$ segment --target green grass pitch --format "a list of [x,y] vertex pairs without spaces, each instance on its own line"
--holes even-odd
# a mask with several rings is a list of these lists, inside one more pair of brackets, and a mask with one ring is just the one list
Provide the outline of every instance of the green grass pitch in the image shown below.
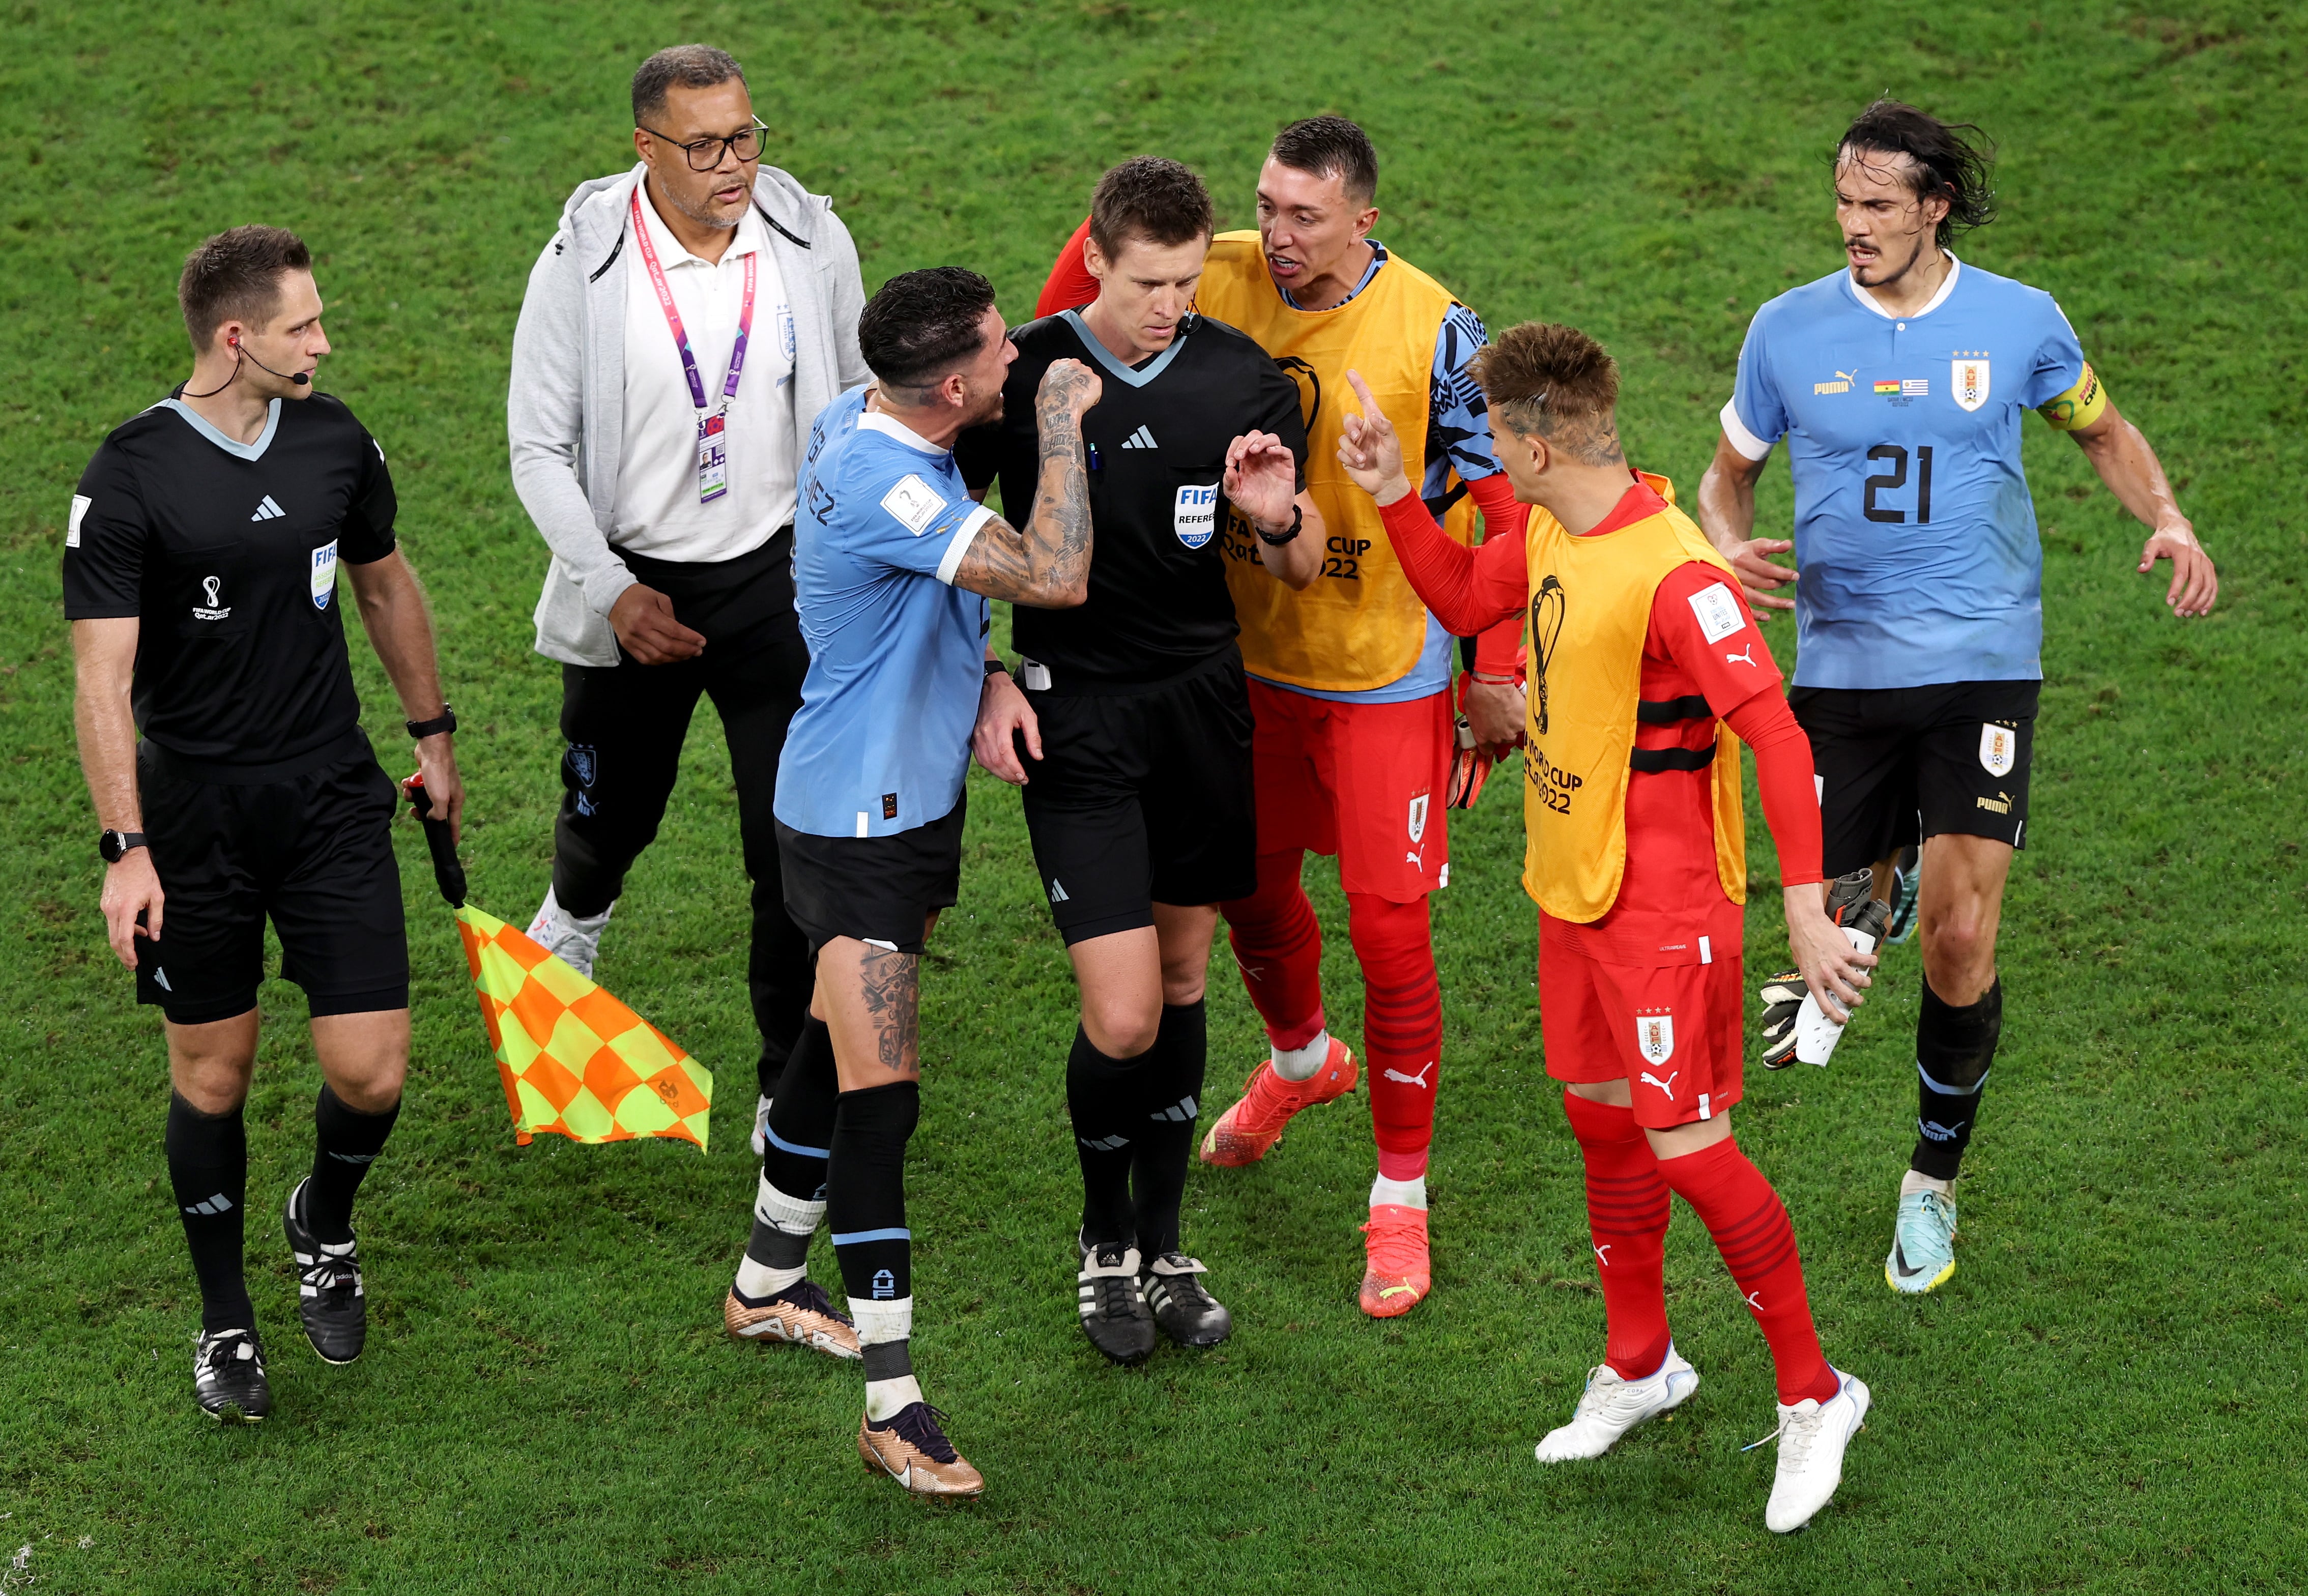
[[[2297,5],[8,1],[0,11],[0,1588],[39,1592],[2289,1591],[2303,1586],[2307,24]],[[1890,956],[1877,1000],[1826,1072],[1751,1073],[1741,1141],[1785,1192],[1799,1231],[1824,1343],[1879,1404],[1834,1504],[1806,1535],[1763,1529],[1770,1362],[1713,1251],[1680,1213],[1668,1248],[1675,1322],[1707,1386],[1672,1421],[1590,1465],[1541,1472],[1530,1449],[1600,1353],[1576,1150],[1540,1068],[1514,773],[1457,827],[1435,918],[1448,1009],[1434,1173],[1436,1285],[1413,1316],[1388,1326],[1354,1306],[1370,1171],[1362,1097],[1310,1116],[1267,1167],[1192,1178],[1187,1237],[1241,1326],[1215,1355],[1105,1368],[1074,1327],[1060,1062],[1073,1012],[1061,948],[1038,905],[1014,794],[975,777],[963,897],[926,973],[926,1113],[911,1163],[924,1378],[991,1485],[982,1502],[932,1506],[867,1478],[852,1451],[858,1376],[721,1336],[717,1305],[746,1231],[745,889],[718,727],[702,717],[683,784],[608,936],[601,975],[719,1073],[710,1157],[677,1145],[514,1147],[450,922],[402,828],[418,982],[409,1108],[360,1213],[377,1334],[357,1366],[322,1367],[302,1343],[273,1212],[309,1151],[316,1079],[296,989],[273,982],[251,1111],[253,1286],[274,1364],[278,1412],[262,1431],[219,1430],[187,1399],[195,1300],[160,1151],[165,1071],[158,1023],[104,948],[56,569],[76,474],[103,434],[187,369],[171,287],[193,242],[252,220],[292,226],[316,253],[339,351],[323,381],[383,441],[439,621],[472,791],[475,902],[521,923],[543,891],[555,756],[556,672],[530,651],[542,549],[509,490],[502,423],[508,345],[526,270],[575,181],[628,161],[624,84],[650,48],[702,37],[751,69],[775,160],[830,192],[858,237],[868,282],[947,262],[986,270],[1021,320],[1097,173],[1150,150],[1189,160],[1243,226],[1257,158],[1281,121],[1343,110],[1371,129],[1384,159],[1380,234],[1499,326],[1563,319],[1622,360],[1637,461],[1695,492],[1745,322],[1763,298],[1837,266],[1823,153],[1849,114],[1886,90],[1976,122],[2002,141],[2004,217],[1959,252],[2057,293],[2117,400],[2159,448],[2223,571],[2209,622],[2176,624],[2078,450],[2028,423],[2028,466],[2045,529],[2048,674],[2031,837],[2012,877],[2002,962],[2011,1024],[1963,1197],[1960,1272],[1921,1301],[1883,1288],[1891,1198],[1911,1135],[1912,946]],[[1210,1099],[1227,1103],[1262,1040],[1227,959],[1214,968]],[[1335,871],[1310,871],[1331,936],[1331,1015],[1359,1035]],[[1775,957],[1773,856],[1753,825],[1752,970]],[[353,646],[381,748],[399,719],[365,643]],[[1765,525],[1789,511],[1785,466],[1763,493]]]

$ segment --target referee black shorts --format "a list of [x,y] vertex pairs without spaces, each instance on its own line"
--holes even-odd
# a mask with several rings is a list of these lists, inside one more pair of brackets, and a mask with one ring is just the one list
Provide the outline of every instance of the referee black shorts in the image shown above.
[[1038,719],[1044,758],[1029,765],[1021,800],[1038,866],[1056,926],[1067,945],[1154,924],[1151,905],[1200,905],[1250,896],[1257,887],[1252,750],[1253,723],[1241,658],[1231,651],[1222,660],[1194,674],[1143,691],[1111,696],[1064,696],[1046,691],[1027,693]]
[[1809,738],[1821,785],[1824,872],[1831,879],[1888,857],[1898,849],[1942,833],[1982,837],[2020,848],[2028,813],[2033,734],[2041,684],[2035,681],[1985,681],[1872,691],[1796,687],[1787,695],[1790,708]]
[[945,817],[889,837],[829,837],[797,831],[779,820],[776,823],[786,913],[807,939],[812,957],[830,941],[845,936],[913,955],[925,952],[928,916],[958,902],[959,869],[967,805],[965,794]]
[[366,746],[354,757],[292,778],[246,785],[189,779],[149,740],[139,748],[138,775],[144,832],[164,896],[161,938],[138,944],[138,1002],[160,1006],[170,1021],[193,1025],[230,1018],[254,1008],[263,974],[264,925],[269,916],[282,947],[281,977],[304,988],[313,1017],[408,1008],[409,974],[401,888],[390,829],[398,798],[394,785]]

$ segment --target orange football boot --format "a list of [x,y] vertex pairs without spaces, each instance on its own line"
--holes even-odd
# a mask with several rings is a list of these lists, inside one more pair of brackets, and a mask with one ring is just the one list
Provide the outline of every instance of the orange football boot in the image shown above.
[[1270,1060],[1261,1063],[1250,1075],[1243,1097],[1217,1119],[1201,1143],[1199,1157],[1205,1163],[1222,1167],[1240,1167],[1261,1160],[1279,1140],[1289,1120],[1302,1110],[1330,1102],[1353,1090],[1359,1076],[1353,1052],[1333,1036],[1325,1060],[1313,1075],[1300,1083],[1285,1080],[1274,1071]]
[[959,1454],[943,1432],[941,1412],[917,1401],[879,1426],[862,1417],[857,1444],[860,1455],[869,1470],[888,1474],[910,1493],[927,1496],[977,1497],[984,1491],[983,1475]]
[[728,1334],[740,1341],[775,1341],[802,1345],[840,1359],[857,1360],[862,1357],[853,1322],[835,1307],[823,1290],[805,1278],[792,1290],[755,1307],[741,1301],[733,1287],[724,1300],[724,1325]]
[[1365,1314],[1380,1318],[1403,1316],[1420,1302],[1432,1286],[1427,1211],[1398,1205],[1376,1205],[1370,1209],[1370,1220],[1361,1228],[1366,1236],[1366,1271],[1360,1288],[1359,1304]]

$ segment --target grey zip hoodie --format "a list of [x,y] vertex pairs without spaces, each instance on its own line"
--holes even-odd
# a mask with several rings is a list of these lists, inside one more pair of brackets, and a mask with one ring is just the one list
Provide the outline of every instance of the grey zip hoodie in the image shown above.
[[[627,271],[637,269],[628,238],[631,193],[646,168],[639,163],[630,170],[584,183],[568,198],[557,229],[532,269],[514,336],[507,410],[512,477],[515,492],[553,553],[535,615],[537,652],[564,663],[615,666],[619,658],[607,613],[634,579],[610,546],[621,450]],[[855,245],[825,196],[812,194],[787,172],[763,165],[753,187],[753,204],[764,220],[794,316],[796,460],[805,459],[812,424],[827,403],[868,378],[856,337],[864,296]]]

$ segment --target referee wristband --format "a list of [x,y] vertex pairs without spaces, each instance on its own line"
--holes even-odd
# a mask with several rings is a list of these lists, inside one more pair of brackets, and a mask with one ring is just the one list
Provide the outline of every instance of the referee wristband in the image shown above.
[[459,725],[452,708],[444,700],[443,713],[438,717],[423,721],[406,721],[405,725],[409,735],[414,740],[422,740],[433,735],[454,732]]

